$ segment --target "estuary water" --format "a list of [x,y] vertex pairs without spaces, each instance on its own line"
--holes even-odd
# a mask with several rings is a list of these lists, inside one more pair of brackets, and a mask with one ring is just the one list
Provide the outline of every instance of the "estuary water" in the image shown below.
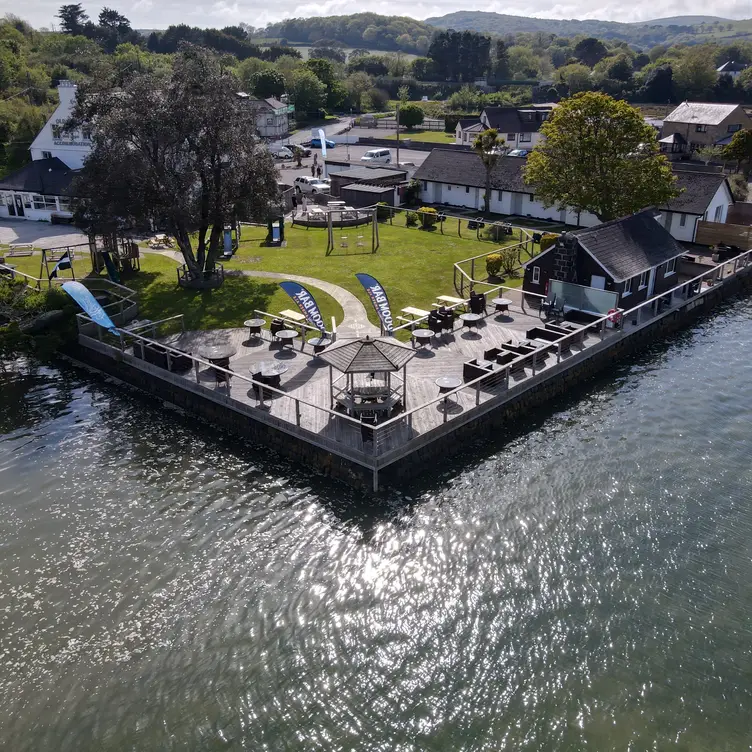
[[627,362],[511,428],[506,434],[375,502],[157,404],[73,369],[11,365],[0,379],[0,750],[24,751],[197,750],[455,751],[460,750],[743,750],[752,743],[752,310],[747,300],[730,304],[673,340]]

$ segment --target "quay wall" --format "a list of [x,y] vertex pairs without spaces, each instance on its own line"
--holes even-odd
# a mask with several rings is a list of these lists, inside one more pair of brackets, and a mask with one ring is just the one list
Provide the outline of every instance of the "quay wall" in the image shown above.
[[268,415],[258,416],[258,409],[231,399],[218,391],[208,390],[180,377],[139,360],[137,366],[130,361],[132,357],[104,344],[100,350],[80,344],[70,348],[65,354],[70,360],[104,374],[182,410],[186,413],[211,425],[271,449],[290,460],[359,489],[370,490],[373,484],[373,471],[350,459],[340,456],[297,435],[285,431],[285,422]]
[[595,376],[616,362],[640,351],[673,333],[690,325],[700,317],[709,313],[726,299],[742,294],[748,294],[752,288],[752,267],[748,267],[707,291],[704,295],[667,312],[630,332],[626,330],[620,338],[605,340],[603,349],[589,348],[578,361],[564,360],[557,366],[542,372],[537,383],[532,383],[519,393],[500,397],[498,403],[488,402],[474,412],[483,412],[459,425],[455,419],[424,438],[425,444],[379,470],[380,484],[393,486],[426,472],[435,471],[437,458],[459,454],[478,441],[494,438],[505,423],[518,421],[530,410],[541,406]]

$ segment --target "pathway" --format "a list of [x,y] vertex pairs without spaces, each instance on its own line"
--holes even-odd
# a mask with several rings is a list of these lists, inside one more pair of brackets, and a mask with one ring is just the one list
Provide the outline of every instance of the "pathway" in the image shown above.
[[84,244],[89,243],[86,235],[70,225],[51,225],[50,223],[27,220],[15,220],[3,218],[0,222],[0,244],[31,244],[38,248],[48,249],[62,246]]
[[[325,292],[335,299],[341,306],[344,314],[342,322],[337,326],[338,338],[356,338],[368,335],[373,336],[379,336],[379,329],[369,322],[365,307],[357,297],[346,289],[326,281],[306,276],[264,271],[225,269],[226,276],[243,276],[278,279],[283,278],[298,282],[303,285],[317,288]],[[167,251],[155,251],[182,264],[183,258],[179,252],[166,250]],[[140,249],[144,252],[155,252],[144,249]]]

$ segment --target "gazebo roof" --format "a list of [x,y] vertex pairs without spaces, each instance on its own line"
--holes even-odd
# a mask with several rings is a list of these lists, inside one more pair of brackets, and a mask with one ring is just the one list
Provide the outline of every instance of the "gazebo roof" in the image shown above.
[[331,345],[319,354],[320,359],[344,373],[392,372],[400,369],[416,354],[413,349],[391,338],[381,338],[373,339],[366,337],[362,339],[348,341]]

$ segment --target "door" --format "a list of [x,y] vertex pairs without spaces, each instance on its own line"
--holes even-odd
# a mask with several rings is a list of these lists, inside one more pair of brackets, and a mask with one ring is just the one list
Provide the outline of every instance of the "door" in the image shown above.
[[15,204],[16,212],[19,217],[25,217],[22,196],[16,193],[14,197],[15,199]]
[[512,195],[512,200],[511,209],[512,215],[522,215],[522,208],[523,194],[515,192]]
[[7,194],[5,200],[7,209],[10,216],[16,216],[15,203],[12,194]]
[[591,277],[591,281],[590,285],[592,288],[604,290],[605,288],[606,279],[605,276],[593,275]]

